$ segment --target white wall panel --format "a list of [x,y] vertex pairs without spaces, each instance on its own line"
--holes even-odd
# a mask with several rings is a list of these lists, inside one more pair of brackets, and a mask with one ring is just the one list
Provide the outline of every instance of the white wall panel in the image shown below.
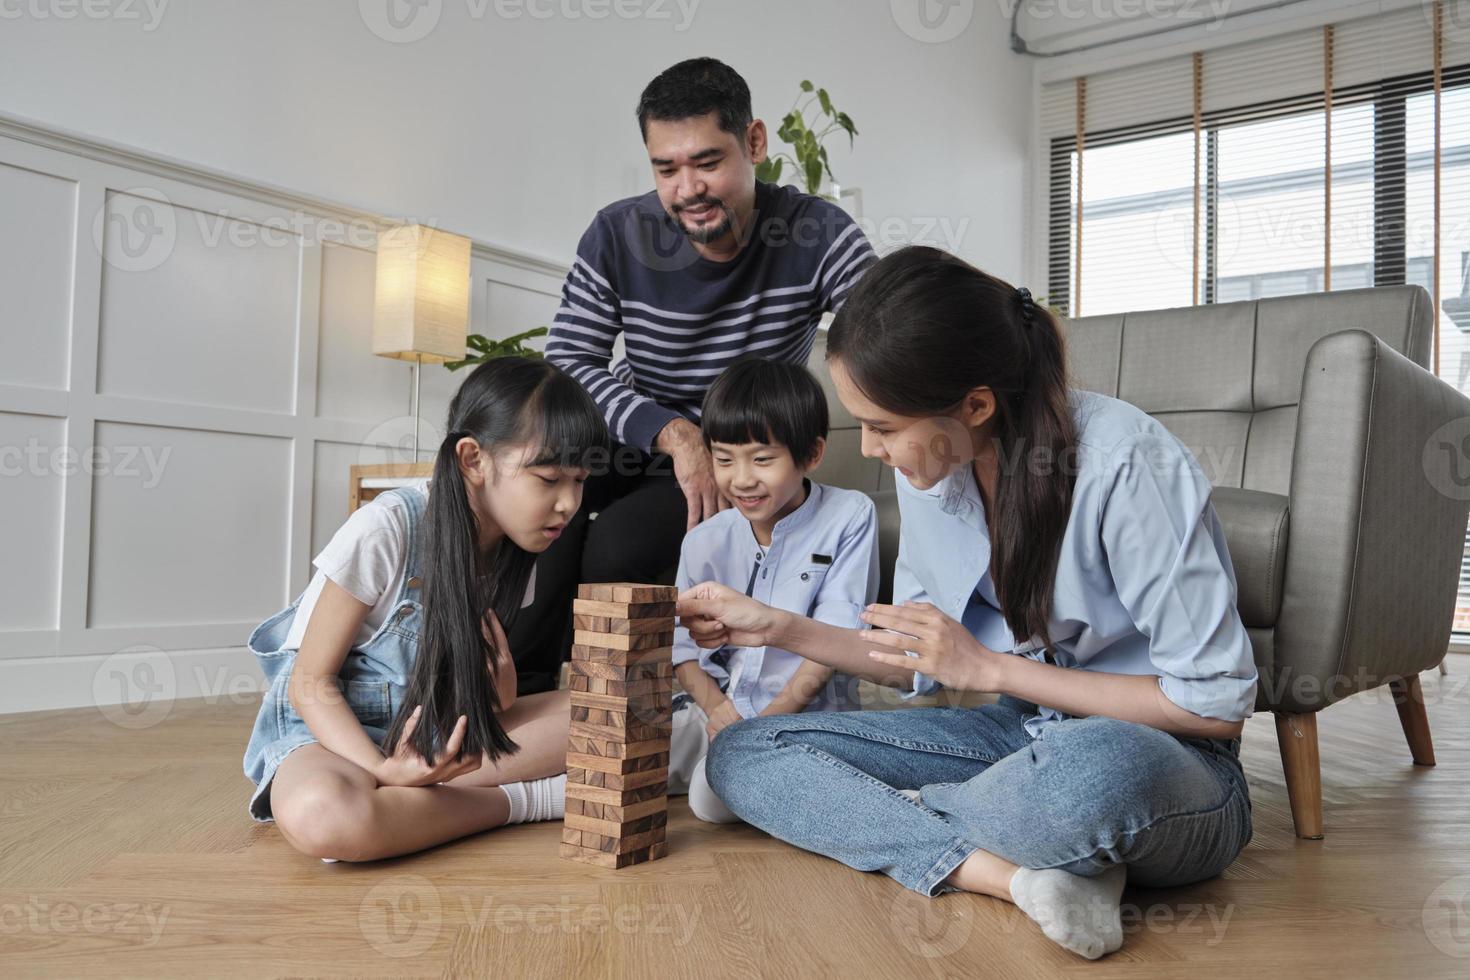
[[58,619],[64,478],[70,464],[66,452],[66,423],[65,419],[0,411],[0,514],[5,514],[4,561],[0,561],[0,631],[56,629]]
[[0,334],[5,338],[0,358],[0,382],[57,389],[66,388],[73,270],[76,186],[72,181],[0,163],[0,213],[6,233],[0,235]]
[[285,232],[115,190],[108,195],[104,222],[102,300],[98,377],[100,393],[196,404],[285,413],[293,411],[297,351],[297,314],[301,251],[299,239]]
[[291,440],[278,438],[128,424],[99,422],[95,445],[111,462],[111,469],[94,477],[89,627],[154,626],[214,623],[261,619],[285,603],[291,511]]

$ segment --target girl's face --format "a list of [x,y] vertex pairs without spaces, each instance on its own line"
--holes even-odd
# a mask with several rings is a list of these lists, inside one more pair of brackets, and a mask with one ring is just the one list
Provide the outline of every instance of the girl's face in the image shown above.
[[994,412],[994,401],[989,389],[979,388],[969,393],[959,406],[947,413],[923,416],[898,415],[876,405],[860,392],[838,359],[828,361],[830,375],[841,403],[861,423],[861,451],[864,456],[877,459],[901,472],[913,487],[923,490],[931,488],[957,469],[974,461],[985,423]]
[[499,446],[492,452],[485,452],[473,438],[465,437],[458,444],[461,468],[471,505],[481,525],[481,548],[487,548],[502,537],[507,537],[524,550],[534,553],[543,552],[558,538],[580,506],[588,470],[551,463],[533,466],[541,447],[522,444]]

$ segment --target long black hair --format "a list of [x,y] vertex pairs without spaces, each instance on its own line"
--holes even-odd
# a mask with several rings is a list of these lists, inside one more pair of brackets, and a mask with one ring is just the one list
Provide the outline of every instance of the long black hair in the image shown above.
[[494,649],[489,617],[492,610],[508,632],[518,613],[536,556],[504,537],[488,554],[480,550],[477,520],[469,502],[455,445],[470,436],[488,453],[507,445],[528,444],[535,453],[525,464],[587,467],[591,456],[609,451],[609,434],[597,405],[579,383],[547,361],[505,356],[485,363],[471,371],[450,403],[446,433],[437,453],[419,546],[422,560],[424,624],[405,697],[386,736],[385,749],[395,751],[414,706],[423,705],[423,712],[412,738],[413,748],[429,763],[462,714],[469,719],[461,754],[486,754],[492,759],[519,751],[496,717],[497,693],[493,665],[504,652]]
[[865,272],[837,314],[828,334],[827,357],[840,363],[862,395],[884,409],[905,416],[939,415],[953,410],[973,388],[988,387],[996,394],[994,438],[1002,462],[993,509],[994,584],[1004,619],[1019,643],[1037,635],[1050,648],[1048,623],[1061,543],[1070,514],[1075,476],[1077,432],[1070,408],[1063,336],[1053,314],[1008,283],[936,248],[912,245],[889,254]]

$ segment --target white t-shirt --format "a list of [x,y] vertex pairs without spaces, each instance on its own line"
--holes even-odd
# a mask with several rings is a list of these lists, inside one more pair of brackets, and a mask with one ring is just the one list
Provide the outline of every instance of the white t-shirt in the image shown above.
[[[314,560],[316,571],[303,596],[283,647],[298,650],[317,599],[328,578],[362,602],[372,607],[360,627],[352,646],[363,645],[375,634],[396,608],[405,573],[409,539],[406,506],[396,494],[381,494],[353,513]],[[532,603],[535,585],[535,569],[533,565],[521,609]],[[409,491],[428,495],[428,483],[408,487]]]

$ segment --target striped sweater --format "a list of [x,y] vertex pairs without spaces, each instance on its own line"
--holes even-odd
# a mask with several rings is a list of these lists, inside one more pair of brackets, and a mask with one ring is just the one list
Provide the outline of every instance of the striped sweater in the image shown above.
[[[756,182],[756,232],[732,261],[716,262],[701,257],[652,192],[616,202],[598,213],[580,241],[547,342],[546,357],[578,380],[598,403],[616,440],[648,452],[661,428],[678,416],[697,423],[705,390],[724,368],[746,353],[804,364],[823,312],[836,311],[852,286],[875,257],[869,242],[849,215],[833,203],[786,186]],[[621,332],[627,354],[613,363],[613,344]]]

